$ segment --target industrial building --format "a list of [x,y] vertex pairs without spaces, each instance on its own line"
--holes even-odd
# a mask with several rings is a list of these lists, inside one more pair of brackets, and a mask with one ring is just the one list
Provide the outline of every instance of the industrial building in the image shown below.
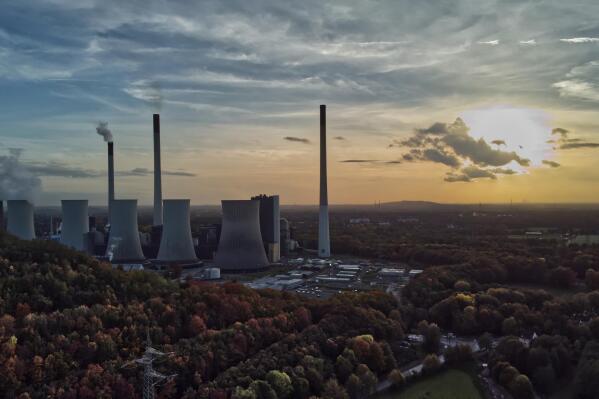
[[87,247],[85,234],[89,232],[88,200],[61,200],[62,212],[62,225],[60,238],[60,242],[65,245],[80,251],[84,251]]
[[106,250],[106,256],[110,259],[112,263],[141,263],[145,258],[141,246],[138,229],[137,214],[137,200],[121,200],[113,200],[112,205],[112,223],[109,235],[109,239]]
[[281,238],[280,235],[280,215],[279,196],[277,195],[270,196],[264,195],[260,195],[250,198],[253,200],[257,200],[260,204],[259,208],[260,228],[262,239],[269,262],[274,263],[279,261],[281,256],[280,245]]
[[190,222],[190,200],[186,199],[173,199],[171,200],[164,200],[163,216],[164,220],[159,252],[156,261],[164,263],[192,264],[197,262],[191,231]]
[[255,200],[222,200],[222,230],[217,252],[215,258],[215,264],[223,271],[252,271],[266,268],[269,264],[263,244],[260,229],[259,209],[260,203]]
[[31,240],[35,238],[34,217],[34,207],[28,200],[7,200],[7,231],[21,239],[27,240]]

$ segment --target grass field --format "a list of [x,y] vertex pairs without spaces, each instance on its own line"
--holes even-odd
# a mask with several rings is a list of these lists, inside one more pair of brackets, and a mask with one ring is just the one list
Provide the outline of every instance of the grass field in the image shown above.
[[408,386],[407,388],[396,392],[388,392],[374,397],[377,399],[483,399],[482,395],[474,384],[471,377],[466,372],[459,370],[452,369],[443,372],[432,377],[424,379]]

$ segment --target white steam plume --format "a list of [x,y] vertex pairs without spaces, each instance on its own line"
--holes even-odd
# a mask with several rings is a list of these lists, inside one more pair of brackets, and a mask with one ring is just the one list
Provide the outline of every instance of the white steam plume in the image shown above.
[[103,137],[105,142],[111,142],[113,141],[113,137],[111,132],[109,128],[108,129],[108,124],[109,123],[100,121],[97,126],[96,129],[97,134],[101,135]]
[[0,156],[0,200],[20,200],[24,199],[33,203],[37,202],[42,186],[42,181],[27,169],[27,167],[19,160],[23,149],[13,148],[9,148],[9,155]]

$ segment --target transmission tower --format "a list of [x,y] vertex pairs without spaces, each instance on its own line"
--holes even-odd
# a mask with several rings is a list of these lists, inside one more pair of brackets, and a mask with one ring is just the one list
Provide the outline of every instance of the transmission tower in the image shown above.
[[176,376],[176,374],[166,375],[159,372],[154,369],[154,362],[164,358],[173,354],[173,352],[166,353],[158,350],[152,347],[149,333],[149,329],[147,332],[147,342],[145,351],[142,357],[134,360],[138,364],[144,367],[143,384],[143,399],[155,399],[155,387],[171,380]]

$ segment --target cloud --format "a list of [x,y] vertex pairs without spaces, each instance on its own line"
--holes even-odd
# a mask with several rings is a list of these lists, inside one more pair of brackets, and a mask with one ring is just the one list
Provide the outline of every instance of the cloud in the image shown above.
[[[474,179],[485,178],[496,179],[497,174],[507,175],[517,173],[513,170],[501,167],[513,162],[525,167],[530,165],[530,161],[520,156],[515,151],[510,152],[492,148],[483,138],[477,139],[470,136],[470,129],[461,118],[457,118],[454,122],[449,124],[440,122],[436,122],[427,128],[415,128],[413,135],[405,139],[392,141],[391,147],[409,148],[409,152],[402,154],[402,159],[407,162],[428,161],[442,164],[456,170],[465,165],[459,172],[452,171],[447,173],[445,180],[449,182],[470,181]],[[498,146],[506,144],[504,140],[494,140],[490,143]]]
[[430,148],[423,150],[421,159],[444,164],[448,166],[456,168],[461,165],[460,159],[456,156],[438,149]]
[[23,149],[11,148],[8,155],[0,156],[0,200],[19,200],[24,199],[35,203],[41,192],[42,188],[42,182],[40,178],[34,175],[20,159]]
[[535,45],[537,44],[535,39],[532,39],[528,40],[523,40],[519,41],[519,44],[522,45]]
[[569,142],[562,144],[558,147],[561,149],[569,149],[588,148],[595,148],[599,147],[599,143],[591,142]]
[[284,140],[306,144],[310,144],[311,143],[309,139],[292,136],[288,136],[284,137]]
[[40,176],[74,178],[93,178],[102,176],[105,173],[87,169],[75,167],[71,167],[63,163],[54,161],[48,162],[30,162],[26,164],[27,169],[36,176]]
[[349,159],[340,161],[342,163],[368,163],[379,162],[379,160],[367,159]]
[[[148,176],[153,174],[153,170],[145,168],[135,168],[128,171],[119,171],[115,173],[119,176],[127,177],[140,176]],[[178,176],[187,177],[195,177],[196,174],[189,172],[181,170],[171,171],[166,170],[162,170],[162,175]]]
[[461,169],[460,173],[450,172],[447,173],[444,179],[447,182],[470,182],[477,179],[490,179],[494,180],[497,178],[495,173],[513,174],[511,170],[498,169],[492,170],[483,169],[473,165],[469,165]]
[[561,166],[561,164],[557,162],[548,160],[543,160],[542,163],[551,167],[552,168],[556,168]]
[[559,135],[563,138],[567,137],[567,136],[569,132],[568,130],[560,127],[556,128],[553,128],[551,134],[554,135]]
[[505,165],[512,161],[515,161],[522,166],[528,166],[530,161],[521,157],[515,152],[508,152],[494,149],[482,138],[477,140],[468,135],[469,129],[459,117],[452,126],[452,134],[447,134],[442,139],[446,146],[452,149],[457,155],[467,159],[478,165],[485,166],[500,166]]
[[488,45],[495,46],[499,44],[500,43],[499,40],[491,40],[487,41],[481,41],[477,42],[477,44],[484,45]]
[[560,39],[561,42],[572,43],[576,44],[585,43],[590,43],[599,42],[599,38],[595,37],[576,37],[574,38],[564,38]]
[[347,139],[345,137],[341,136],[336,136],[332,138],[335,140],[342,141],[346,141]]

